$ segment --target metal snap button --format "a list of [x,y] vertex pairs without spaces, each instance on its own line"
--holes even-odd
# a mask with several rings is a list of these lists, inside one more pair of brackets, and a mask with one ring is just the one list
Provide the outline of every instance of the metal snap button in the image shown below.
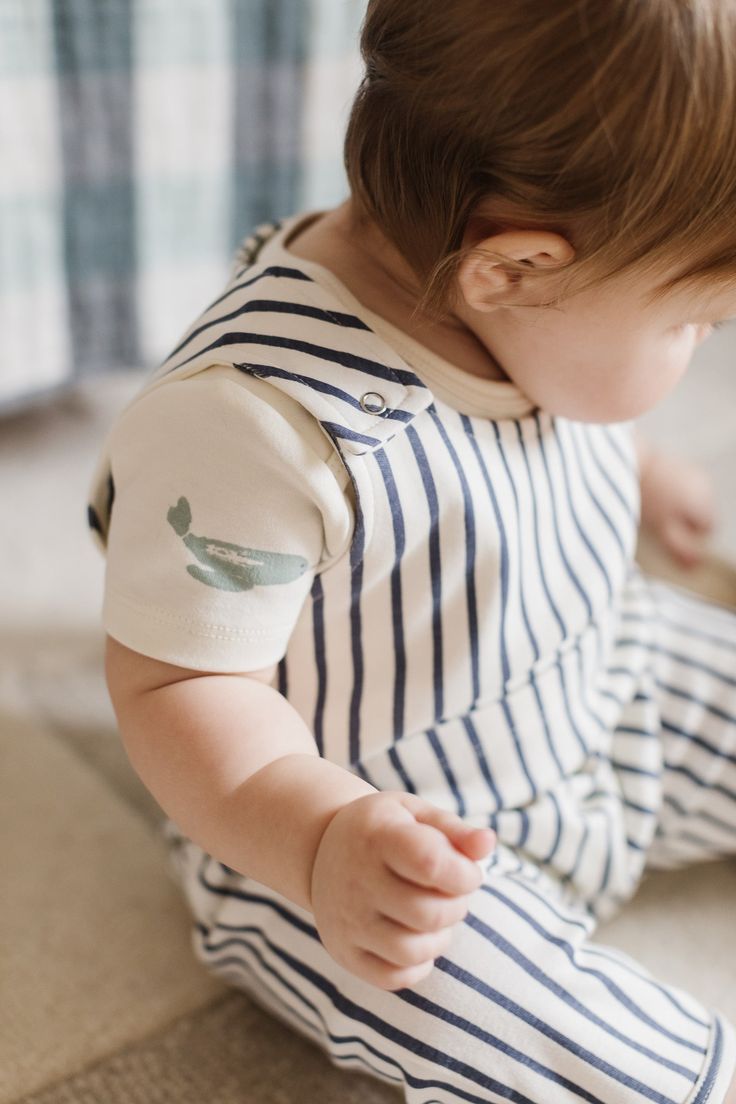
[[367,392],[360,398],[360,405],[363,410],[368,413],[379,415],[386,411],[387,405],[384,399],[380,394],[373,392]]

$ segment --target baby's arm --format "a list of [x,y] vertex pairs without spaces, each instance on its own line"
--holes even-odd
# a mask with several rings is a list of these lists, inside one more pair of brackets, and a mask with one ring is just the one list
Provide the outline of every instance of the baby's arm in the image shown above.
[[223,863],[266,884],[303,907],[311,908],[309,878],[317,846],[328,822],[343,804],[377,790],[363,779],[320,757],[312,735],[293,707],[270,684],[271,670],[240,675],[204,673],[156,661],[129,649],[108,635],[105,659],[107,683],[125,749],[136,772],[164,810],[183,832]]
[[397,988],[417,982],[431,970],[435,958],[447,948],[454,925],[466,915],[469,896],[483,880],[477,864],[495,841],[491,831],[469,828],[461,819],[409,793],[381,792],[351,772],[319,756],[313,737],[293,707],[269,683],[275,669],[239,674],[210,674],[162,663],[132,651],[108,635],[105,672],[123,743],[133,766],[154,797],[185,834],[220,861],[313,912],[320,936],[330,955],[356,975],[382,988]]
[[711,480],[702,467],[656,448],[637,433],[635,439],[640,476],[641,494],[641,527],[655,536],[671,556],[683,567],[694,567],[704,558],[708,542],[716,523],[715,497]]

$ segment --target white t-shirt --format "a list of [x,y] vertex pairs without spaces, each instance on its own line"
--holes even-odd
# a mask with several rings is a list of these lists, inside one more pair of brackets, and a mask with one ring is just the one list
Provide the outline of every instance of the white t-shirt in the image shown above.
[[[100,502],[100,484],[108,463],[115,494],[107,533],[96,524],[98,542],[107,557],[102,621],[107,632],[130,648],[163,661],[204,671],[247,671],[269,666],[281,659],[315,576],[348,552],[354,525],[354,495],[347,469],[321,423],[289,395],[227,363],[220,363],[216,351],[199,362],[194,374],[166,379],[166,366],[176,361],[175,352],[119,416],[108,434],[90,500]],[[284,244],[316,211],[286,219],[259,252],[258,265],[286,266],[307,273],[309,280],[279,280],[278,296],[310,310],[312,280],[334,303],[334,309],[365,321],[358,349],[385,361],[388,348],[444,402],[465,413],[499,417],[524,416],[533,406],[512,384],[472,377],[362,305],[330,270],[291,254]],[[267,359],[269,337],[302,339],[310,323],[298,313],[258,310],[265,292],[262,280],[238,297],[240,322],[266,339],[252,354]],[[207,311],[189,327],[188,335],[195,334]]]

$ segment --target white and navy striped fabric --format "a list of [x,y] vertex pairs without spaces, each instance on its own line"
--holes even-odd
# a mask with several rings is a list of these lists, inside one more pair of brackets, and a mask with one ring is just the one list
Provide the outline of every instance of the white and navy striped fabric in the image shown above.
[[[176,866],[196,918],[195,947],[203,962],[325,1048],[335,1064],[361,1069],[400,1087],[411,1104],[457,1101],[721,1103],[736,1057],[734,1031],[724,1019],[617,953],[589,944],[597,919],[612,915],[634,891],[648,862],[668,866],[736,850],[736,618],[647,581],[632,564],[638,516],[638,480],[629,429],[571,423],[527,406],[511,418],[464,412],[432,393],[418,370],[373,330],[347,291],[341,300],[319,280],[319,267],[285,257],[281,246],[295,220],[261,227],[241,253],[227,290],[193,326],[150,383],[155,387],[223,361],[292,395],[322,425],[349,472],[356,522],[348,554],[317,575],[279,667],[279,688],[312,729],[321,754],[384,789],[405,789],[497,832],[499,845],[451,947],[423,982],[390,994],[357,980],[325,953],[310,914],[261,884],[228,869],[187,840],[176,841]],[[105,527],[105,494],[111,488],[102,478],[94,510],[95,525]]]

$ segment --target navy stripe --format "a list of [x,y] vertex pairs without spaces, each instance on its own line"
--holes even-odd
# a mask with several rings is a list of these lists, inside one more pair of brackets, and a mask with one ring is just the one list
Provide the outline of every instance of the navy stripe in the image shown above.
[[311,590],[315,664],[317,672],[317,691],[313,727],[313,733],[320,755],[324,755],[324,735],[323,730],[324,710],[327,688],[327,671],[325,657],[324,605],[324,596],[322,584],[319,574],[315,574]]
[[426,386],[412,373],[398,369],[392,369],[380,362],[353,354],[343,350],[337,350],[318,344],[279,335],[235,331],[222,334],[209,345],[200,349],[184,360],[168,369],[168,372],[177,371],[193,360],[215,350],[231,346],[252,344],[291,350],[314,356],[320,360],[338,364],[364,373],[372,377],[399,383],[426,391]]
[[362,434],[330,421],[320,421],[320,423],[333,438],[343,439],[367,445],[369,448],[373,448],[381,444],[380,439]]
[[406,791],[416,794],[416,787],[407,772],[401,760],[397,746],[395,744],[388,748],[388,754],[389,760],[400,778],[403,786]]
[[442,654],[442,635],[441,594],[442,586],[439,526],[439,505],[435,486],[424,448],[414,427],[410,426],[406,430],[419,470],[427,499],[430,515],[430,528],[428,541],[432,595],[433,674],[434,711],[435,721],[441,720],[444,706],[444,696]]
[[587,819],[583,824],[583,828],[573,862],[571,867],[566,871],[560,875],[560,880],[563,885],[568,885],[573,881],[574,877],[578,870],[582,855],[585,847],[588,841],[590,829]]
[[426,735],[455,800],[457,814],[462,817],[466,814],[466,807],[464,799],[446,755],[445,750],[434,729],[429,729]]
[[[529,871],[524,869],[523,861],[519,860],[517,870],[505,874],[513,884],[533,896],[537,902],[541,904],[558,919],[570,927],[582,929],[586,936],[591,934],[594,924],[591,911],[587,910],[582,914],[588,916],[588,922],[564,914],[554,906],[551,900],[541,892],[533,888],[529,883]],[[538,868],[535,868],[534,873],[538,877]]]
[[500,654],[503,683],[508,683],[510,676],[510,666],[506,641],[506,621],[509,591],[509,557],[507,536],[497,498],[480,448],[470,418],[463,413],[460,420],[473,449],[490,499],[499,536],[500,577],[501,595],[501,608],[499,620],[500,630]]
[[700,788],[706,788],[712,793],[719,793],[733,801],[736,801],[736,791],[732,790],[725,786],[699,776],[689,768],[683,765],[665,761],[664,766],[666,769],[683,775]]
[[[373,1072],[377,1078],[395,1083],[398,1087],[402,1086],[404,1082],[403,1077],[393,1077],[384,1070],[378,1072],[377,1068],[368,1063],[363,1057],[353,1052],[349,1052],[345,1054],[333,1053],[330,1060],[337,1064],[343,1063],[348,1071],[350,1067],[345,1064],[355,1060],[360,1062]],[[356,1036],[344,1037],[348,1040],[355,1040],[362,1041]],[[341,1041],[341,1037],[336,1036],[337,1041]],[[387,1057],[383,1056],[385,1061],[389,1061]]]
[[610,762],[610,765],[617,771],[636,774],[645,777],[653,778],[658,780],[661,776],[660,773],[633,765],[624,763],[616,759],[612,758],[608,760],[606,756],[600,753],[595,753],[596,758],[602,759]]
[[684,738],[694,745],[700,747],[708,752],[715,757],[726,761],[736,765],[736,755],[729,753],[725,751],[717,745],[696,734],[688,732],[666,720],[662,719],[660,723],[663,730]]
[[[510,468],[497,423],[492,422],[497,448],[500,455],[513,496],[517,523],[517,530],[518,553],[520,563],[524,564],[524,551],[522,541],[521,513],[517,489],[511,473]],[[537,639],[530,622],[524,595],[524,587],[519,587],[519,596],[525,628],[533,650],[535,662],[540,658],[540,651]]]
[[[702,671],[716,680],[723,682],[728,686],[736,686],[736,677],[728,675],[699,660],[653,642],[646,645],[647,650],[666,657],[682,664],[686,667]],[[621,647],[635,646],[642,647],[644,642],[635,638],[620,638],[616,644]]]
[[640,980],[647,983],[663,997],[683,1016],[699,1027],[703,1028],[708,1026],[707,1022],[689,1012],[675,997],[671,992],[655,979],[636,969],[631,962],[612,954],[610,950],[595,944],[588,944],[584,949],[586,955],[592,955],[604,959],[621,968],[626,970]]
[[[710,860],[717,859],[725,859],[733,856],[734,851],[731,842],[727,845],[718,845],[712,840],[685,829],[681,829],[676,831],[670,830],[661,833],[662,840],[673,849],[674,841],[692,844],[699,852],[698,858],[701,862],[706,858]],[[684,865],[685,859],[682,851],[678,849],[676,853],[681,865]]]
[[[252,375],[262,379],[272,377],[284,379],[303,384],[312,390],[338,398],[352,409],[363,412],[363,408],[359,400],[349,393],[331,384],[313,377],[288,371],[271,365],[248,363],[237,363],[233,366],[245,374]],[[387,408],[382,414],[375,416],[407,423],[415,417],[413,413],[400,409]]]
[[606,837],[606,856],[599,882],[596,896],[602,895],[609,886],[613,860],[613,849],[612,842],[615,829],[607,809],[603,809],[603,814],[606,820],[608,829]]
[[350,624],[351,632],[351,651],[353,666],[353,683],[349,711],[349,760],[351,764],[358,764],[360,760],[360,711],[363,683],[363,659],[361,633],[361,616],[360,605],[362,593],[363,560],[365,533],[363,516],[359,503],[359,497],[352,473],[349,474],[354,487],[357,513],[353,537],[350,548],[351,584]]
[[551,789],[547,795],[554,808],[556,820],[556,830],[548,851],[546,855],[540,858],[540,862],[545,865],[549,865],[557,851],[562,837],[562,818],[558,800]]
[[663,803],[670,806],[682,817],[691,820],[696,819],[702,820],[720,830],[732,834],[736,835],[736,825],[721,819],[703,810],[689,809],[676,799],[670,795],[666,794],[663,799]]
[[610,797],[619,802],[623,801],[624,806],[649,818],[656,817],[658,813],[656,809],[643,806],[626,798],[622,799],[620,795],[613,793],[609,793],[604,796]]
[[404,720],[406,669],[402,601],[401,562],[405,549],[405,531],[403,513],[392,469],[384,450],[377,450],[374,455],[383,479],[391,512],[394,537],[394,561],[391,572],[391,598],[394,653],[393,724],[393,741],[399,740],[404,733]]
[[519,818],[519,829],[516,846],[520,849],[523,849],[528,839],[530,828],[530,819],[526,809],[522,808],[515,810]]
[[496,782],[490,769],[482,746],[470,714],[466,714],[460,718],[476,755],[479,769],[493,796],[496,810],[501,809],[504,804]]
[[473,702],[477,701],[480,695],[479,652],[478,635],[478,616],[475,577],[476,546],[475,518],[469,485],[456,451],[451,442],[434,406],[428,408],[431,416],[455,467],[461,486],[463,498],[465,530],[465,576],[472,691]]
[[[207,330],[249,313],[273,313],[314,318],[325,323],[372,332],[367,324],[355,316],[335,311],[327,311],[311,305],[290,301],[274,299],[250,299],[233,311],[203,323],[186,336],[171,353],[168,359],[177,355],[195,338]],[[232,286],[212,303],[203,314],[207,314],[216,306],[241,288],[248,287],[267,274],[275,276],[288,275],[296,275],[296,271],[274,266],[261,273],[259,277],[249,280],[240,285]]]
[[[670,613],[658,605],[657,611],[659,619],[662,623],[674,628],[686,635],[696,639],[703,640],[725,648],[729,652],[736,652],[736,640],[721,636],[715,633],[705,631],[692,625],[684,624],[675,619]],[[707,608],[708,612],[732,612],[722,607],[701,599],[700,603]],[[621,620],[632,621],[642,620],[633,614],[624,614]],[[655,602],[658,597],[655,590]]]
[[655,679],[655,684],[662,690],[674,696],[698,705],[702,709],[706,712],[731,725],[736,725],[736,716],[705,700],[679,687],[675,687],[659,679]]

